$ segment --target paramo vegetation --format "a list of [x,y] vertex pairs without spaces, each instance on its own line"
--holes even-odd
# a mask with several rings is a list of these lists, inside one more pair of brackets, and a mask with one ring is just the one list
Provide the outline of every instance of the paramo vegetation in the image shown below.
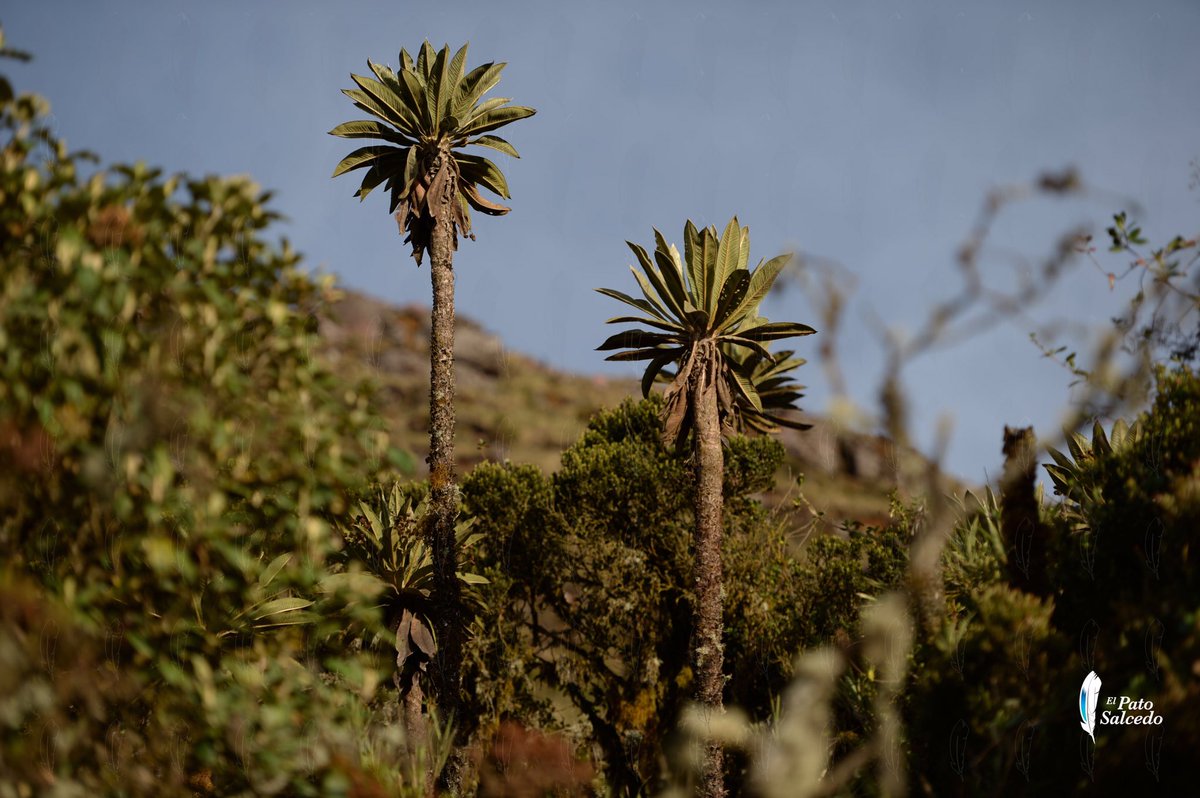
[[[413,456],[391,444],[376,385],[340,380],[318,352],[317,321],[338,290],[271,234],[270,196],[247,178],[187,177],[70,150],[47,123],[48,102],[0,80],[0,796],[422,796],[434,792],[489,795],[933,795],[1188,794],[1200,744],[1200,651],[1200,380],[1195,371],[1195,241],[1179,237],[1145,259],[1175,291],[1176,325],[1126,323],[1121,331],[1156,353],[1153,396],[1141,411],[1069,436],[1064,451],[1040,449],[1027,431],[1006,430],[1004,478],[970,494],[897,493],[889,523],[824,530],[762,503],[783,461],[776,425],[802,425],[793,370],[804,360],[770,342],[814,332],[804,324],[762,320],[757,308],[787,259],[749,263],[749,234],[736,219],[722,231],[683,226],[682,252],[657,232],[653,252],[632,244],[637,294],[604,290],[637,312],[601,348],[648,364],[642,395],[594,415],[551,473],[526,465],[488,461],[459,476],[453,468],[453,253],[473,211],[504,214],[479,188],[507,197],[503,174],[469,145],[517,154],[491,131],[534,112],[486,98],[501,70],[425,44],[395,72],[376,66],[346,94],[372,118],[338,126],[335,135],[384,141],[355,151],[337,169],[366,168],[360,195],[382,185],[415,257],[431,254],[435,310],[430,481],[418,480]],[[1150,699],[1163,724],[1098,727],[1095,743],[1078,727],[1078,683],[1092,669],[1104,677],[1104,695]],[[1110,233],[1118,251],[1145,245],[1122,215]]]

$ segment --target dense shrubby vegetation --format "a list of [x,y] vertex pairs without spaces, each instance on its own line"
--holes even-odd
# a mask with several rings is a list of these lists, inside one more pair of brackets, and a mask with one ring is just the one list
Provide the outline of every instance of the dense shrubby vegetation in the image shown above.
[[47,126],[43,99],[23,95],[0,97],[0,228],[0,462],[0,549],[3,553],[0,641],[0,762],[5,794],[73,794],[344,793],[361,777],[363,736],[379,668],[369,655],[326,645],[347,621],[377,627],[374,610],[340,590],[326,561],[336,548],[328,519],[345,511],[348,497],[389,468],[386,434],[376,426],[365,386],[337,384],[310,356],[314,313],[327,290],[299,271],[295,253],[262,237],[274,215],[264,207],[265,196],[247,179],[166,177],[142,165],[95,168],[93,158],[69,151]]
[[[1200,525],[1200,377],[1185,366],[1159,372],[1155,402],[1133,427],[1119,422],[1110,435],[1097,425],[1093,442],[1074,435],[1069,456],[1056,456],[1069,467],[1051,466],[1062,501],[1042,501],[1038,527],[1027,541],[1004,539],[1001,529],[1002,508],[988,501],[959,525],[947,550],[946,586],[953,610],[939,634],[916,649],[919,666],[907,699],[913,753],[914,777],[936,786],[937,794],[1067,794],[1093,780],[1103,794],[1186,794],[1192,781],[1184,763],[1200,743],[1200,729],[1191,710],[1200,700],[1200,601],[1194,537]],[[1103,726],[1082,748],[1075,696],[1087,671],[1095,670],[1104,677],[1104,695],[1151,699],[1163,726]],[[1027,560],[1046,571],[1041,579],[1027,580],[1014,563],[1030,546],[1046,554]]]
[[[338,382],[314,354],[314,320],[333,289],[301,272],[295,252],[268,241],[267,196],[246,179],[168,177],[143,165],[102,167],[52,135],[43,99],[0,86],[0,776],[0,795],[422,795],[429,770],[449,755],[445,722],[429,692],[439,613],[428,536],[427,485],[402,479],[410,459],[389,446],[370,385]],[[655,396],[596,415],[553,474],[526,465],[483,463],[463,479],[454,555],[470,621],[464,652],[464,703],[453,725],[472,745],[480,795],[680,793],[695,777],[695,743],[716,738],[736,753],[725,761],[728,788],[766,794],[1063,795],[1086,787],[1104,794],[1186,794],[1192,790],[1188,755],[1200,748],[1200,590],[1193,537],[1200,528],[1200,381],[1178,336],[1167,336],[1177,360],[1159,369],[1152,404],[1135,420],[1073,436],[1047,469],[1057,497],[1036,492],[1033,442],[1014,432],[1001,486],[963,500],[928,581],[917,561],[937,517],[936,499],[895,503],[890,524],[816,535],[763,506],[755,496],[773,483],[783,449],[769,438],[731,437],[723,443],[724,701],[737,710],[706,727],[692,711],[694,463],[664,440],[663,399]],[[1080,730],[1075,695],[1091,669],[1104,675],[1104,693],[1152,699],[1163,726],[1101,727],[1094,743]],[[1164,263],[1194,243],[1179,239],[1154,255]],[[1123,228],[1112,235],[1122,249],[1141,243]]]
[[[481,530],[492,585],[491,612],[501,613],[475,636],[476,676],[477,716],[534,715],[571,733],[602,765],[611,785],[632,791],[660,789],[662,748],[691,692],[693,674],[687,657],[691,626],[691,539],[694,485],[687,463],[662,443],[661,399],[656,397],[596,416],[580,441],[564,453],[561,470],[548,476],[531,467],[484,464],[464,481],[464,503]],[[854,628],[863,597],[900,581],[905,541],[898,530],[857,530],[847,538],[821,537],[802,554],[794,531],[786,529],[751,496],[770,484],[782,458],[782,447],[770,438],[735,438],[729,441],[725,483],[726,638],[728,662],[726,700],[768,718],[772,699],[790,678],[795,652],[833,639],[840,630]]]

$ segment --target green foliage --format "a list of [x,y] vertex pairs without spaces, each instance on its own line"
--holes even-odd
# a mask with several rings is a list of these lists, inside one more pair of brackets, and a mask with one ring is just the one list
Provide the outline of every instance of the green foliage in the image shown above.
[[641,268],[629,267],[645,299],[638,299],[610,288],[597,290],[640,311],[644,316],[617,316],[607,322],[643,324],[653,329],[631,329],[615,334],[596,348],[600,351],[621,350],[605,359],[620,361],[650,361],[642,378],[642,394],[647,397],[654,382],[670,364],[678,367],[666,396],[665,436],[678,444],[693,426],[692,377],[704,373],[702,392],[714,391],[723,426],[740,430],[775,431],[781,425],[805,430],[807,426],[778,415],[781,411],[793,408],[801,387],[792,383],[785,373],[805,362],[790,359],[791,351],[774,357],[765,347],[769,342],[815,333],[810,326],[791,322],[771,323],[758,315],[760,305],[791,256],[783,255],[749,268],[749,231],[733,218],[719,236],[714,226],[700,231],[689,221],[684,225],[684,257],[655,229],[656,246],[653,259],[642,246],[627,241]]
[[458,234],[471,235],[470,208],[489,215],[505,215],[510,209],[481,197],[479,186],[507,199],[510,195],[504,174],[488,158],[460,152],[463,147],[477,145],[519,158],[515,147],[489,132],[536,113],[532,108],[508,105],[509,98],[482,99],[498,82],[504,64],[486,63],[466,73],[467,45],[451,56],[448,46],[436,53],[427,40],[422,45],[415,60],[403,49],[400,53],[400,71],[368,61],[375,78],[351,75],[358,88],[343,90],[356,106],[379,120],[348,121],[330,131],[331,135],[356,139],[378,139],[388,143],[361,147],[343,158],[334,170],[333,177],[358,169],[368,169],[356,194],[362,200],[381,183],[390,194],[389,213],[395,213],[402,233],[408,233],[418,265],[429,246],[434,210],[448,197],[455,243]]
[[[46,102],[0,79],[0,620],[0,795],[384,795],[421,793],[423,775],[379,686],[419,669],[434,651],[425,487],[395,481],[404,457],[388,446],[369,384],[338,381],[313,356],[316,313],[335,295],[329,282],[308,277],[288,244],[268,242],[269,196],[246,178],[168,176],[143,164],[106,167],[53,136]],[[945,616],[913,634],[898,590],[907,586],[908,549],[925,518],[897,502],[889,525],[803,540],[755,497],[773,486],[783,449],[768,437],[724,439],[722,553],[728,702],[745,709],[714,732],[758,757],[733,760],[731,783],[780,796],[809,788],[895,794],[898,767],[862,770],[862,762],[907,756],[910,793],[943,795],[1070,794],[1097,784],[1114,794],[1193,790],[1189,761],[1200,745],[1200,592],[1194,535],[1200,527],[1200,377],[1188,367],[1196,342],[1178,319],[1195,319],[1195,241],[1180,237],[1144,256],[1142,229],[1120,213],[1108,231],[1114,250],[1132,253],[1173,301],[1166,305],[1138,296],[1120,327],[1153,346],[1172,345],[1176,366],[1159,370],[1154,404],[1135,421],[1072,436],[1046,469],[1059,499],[1033,512],[1047,588],[1035,596],[1012,581],[1001,499],[990,491],[967,497],[940,559]],[[697,737],[688,651],[693,632],[695,465],[676,447],[692,424],[692,389],[715,391],[726,431],[772,432],[801,395],[788,373],[805,361],[766,350],[768,342],[813,333],[807,325],[766,322],[757,310],[787,258],[749,267],[749,232],[733,219],[722,232],[685,225],[683,256],[656,231],[654,253],[632,243],[641,298],[601,289],[641,313],[609,322],[643,325],[608,338],[609,359],[647,361],[642,400],[597,415],[550,476],[533,467],[483,463],[464,481],[457,544],[467,566],[457,577],[471,587],[463,729],[522,749],[522,769],[537,755],[570,762],[557,780],[579,790],[591,773],[570,754],[595,757],[612,792],[651,792],[665,785],[664,755]],[[534,111],[483,96],[497,84],[503,63],[466,70],[466,53],[423,44],[415,60],[402,50],[398,72],[376,64],[345,94],[374,119],[343,123],[332,135],[380,140],[343,158],[334,174],[366,169],[357,197],[383,185],[420,262],[438,205],[451,192],[454,233],[470,234],[470,209],[503,215],[478,189],[508,197],[506,179],[488,159],[460,152],[472,144],[517,156],[493,131]],[[1082,748],[1072,697],[1088,669],[1104,673],[1105,694],[1152,698],[1168,732],[1157,739],[1110,729]],[[518,774],[494,745],[481,784],[503,793]],[[563,732],[576,751],[511,724],[511,719]],[[664,399],[649,392],[660,375],[674,380]],[[901,736],[893,697],[909,729]],[[1155,310],[1138,330],[1141,305]]]
[[1101,487],[1095,478],[1094,465],[1098,459],[1111,456],[1115,450],[1119,453],[1142,437],[1139,423],[1130,426],[1119,418],[1113,425],[1111,435],[1107,435],[1099,421],[1095,422],[1091,441],[1078,433],[1067,433],[1068,455],[1052,447],[1047,450],[1055,463],[1045,465],[1056,494],[1065,497],[1060,510],[1064,517],[1070,520],[1073,530],[1087,538],[1090,528],[1088,513],[1103,501]]
[[[426,538],[430,521],[426,492],[423,485],[393,482],[389,485],[375,485],[352,512],[353,520],[346,519],[334,524],[342,545],[332,559],[341,569],[324,583],[342,588],[349,594],[373,599],[382,610],[387,646],[396,648],[397,666],[403,673],[401,680],[406,683],[417,670],[423,671],[436,651],[437,643],[433,621],[438,611],[431,598],[434,588],[434,560]],[[467,564],[483,535],[471,532],[475,519],[465,518],[456,524],[456,544],[461,566]],[[486,577],[459,567],[456,576],[467,589],[487,583]],[[473,605],[478,599],[472,592],[465,597]],[[372,642],[380,640],[377,633]]]
[[[549,477],[529,466],[480,465],[463,482],[464,503],[485,535],[484,550],[492,591],[482,624],[492,634],[475,636],[469,672],[479,713],[492,718],[507,714],[559,727],[591,751],[603,764],[607,784],[614,789],[650,789],[662,779],[661,758],[667,735],[690,693],[692,674],[687,660],[691,621],[693,490],[691,465],[662,443],[661,397],[653,397],[597,415],[579,441],[564,453],[560,470]],[[728,699],[763,717],[771,711],[772,699],[790,677],[795,651],[845,634],[857,624],[859,606],[900,575],[907,542],[899,530],[854,530],[847,539],[829,538],[813,542],[803,555],[787,530],[750,495],[771,485],[783,448],[771,438],[733,438],[727,442],[725,537]]]
[[759,306],[791,256],[779,256],[750,269],[750,230],[733,218],[719,237],[714,226],[699,231],[690,221],[684,225],[684,257],[654,229],[654,258],[632,241],[627,242],[643,272],[629,268],[642,291],[643,300],[609,288],[597,288],[598,292],[636,308],[645,316],[620,316],[608,319],[608,324],[643,324],[660,331],[632,329],[613,335],[596,350],[624,349],[605,360],[650,360],[642,379],[642,396],[648,396],[655,379],[672,363],[678,367],[666,396],[666,437],[679,443],[692,427],[691,379],[693,370],[714,370],[713,376],[702,381],[718,400],[722,425],[760,432],[777,431],[780,425],[802,429],[809,427],[778,415],[800,397],[799,390],[784,374],[805,361],[788,359],[792,353],[769,354],[766,343],[817,332],[805,324],[769,321],[757,315]]
[[[1200,379],[1187,366],[1158,371],[1156,397],[1151,407],[1132,424],[1117,421],[1109,434],[1097,423],[1090,440],[1078,434],[1068,437],[1069,455],[1054,450],[1047,470],[1062,501],[1041,508],[1052,596],[1042,598],[1009,585],[997,503],[990,494],[960,522],[944,554],[945,590],[953,613],[939,631],[916,649],[917,669],[906,700],[909,725],[922,733],[911,737],[914,766],[937,793],[1008,794],[1023,788],[1042,794],[1069,794],[1093,780],[1115,792],[1188,792],[1190,782],[1184,764],[1200,744],[1200,727],[1190,710],[1200,699],[1194,675],[1200,656],[1200,590],[1193,539],[1200,519]],[[1078,710],[1062,697],[1075,695],[1089,669],[1103,675],[1105,696],[1127,695],[1151,700],[1170,728],[1148,750],[1145,736],[1111,726],[1097,728],[1095,749],[1087,738],[1081,768]]]
[[[535,469],[484,464],[463,480],[464,504],[486,536],[497,573],[494,582],[509,585],[505,613],[512,631],[492,635],[500,643],[519,635],[523,651],[515,659],[541,686],[537,693],[559,684],[574,710],[559,721],[594,739],[604,754],[611,783],[634,787],[658,769],[654,752],[683,693],[690,621],[690,585],[691,471],[660,444],[661,425],[655,407],[626,403],[620,410],[597,417],[579,442],[564,453],[560,471],[548,478]],[[495,652],[479,656],[492,663],[486,671],[500,683],[476,693],[508,692],[511,669]]]
[[[957,597],[960,605],[935,634],[916,649],[913,679],[905,696],[913,775],[945,794],[1007,794],[1025,782],[1019,766],[1037,775],[1040,785],[1055,756],[1078,748],[1074,735],[1058,734],[1071,719],[1069,702],[1060,697],[1074,695],[1079,685],[1060,678],[1062,664],[1071,657],[1070,640],[1056,633],[1051,622],[1054,604],[998,581],[975,583]],[[1029,739],[1038,730],[1038,763],[1029,762]],[[1066,738],[1070,747],[1051,752],[1047,747],[1063,745]],[[981,546],[974,549],[987,562],[986,549]],[[1074,755],[1063,766],[1078,767]]]
[[[1115,281],[1135,272],[1140,274],[1139,290],[1130,302],[1127,314],[1113,321],[1117,329],[1126,334],[1126,342],[1132,350],[1154,355],[1165,354],[1172,361],[1185,364],[1193,362],[1200,353],[1200,296],[1195,267],[1200,261],[1200,253],[1195,236],[1188,238],[1176,234],[1166,245],[1146,251],[1148,242],[1137,223],[1128,219],[1124,211],[1113,216],[1114,224],[1106,229],[1111,241],[1110,252],[1124,252],[1134,260],[1122,275],[1109,274],[1110,288]],[[1146,273],[1154,279],[1149,290],[1144,288]],[[1148,319],[1142,315],[1148,311]]]
[[[806,427],[779,414],[802,395],[785,373],[803,361],[772,357],[765,345],[769,342],[816,332],[809,326],[792,323],[771,323],[758,315],[759,306],[790,256],[780,256],[749,270],[749,232],[733,218],[719,239],[715,227],[699,232],[690,221],[685,224],[685,257],[657,231],[653,260],[641,246],[629,243],[643,271],[630,267],[645,299],[641,301],[618,291],[599,289],[603,293],[639,310],[646,315],[613,317],[608,323],[639,323],[654,331],[637,328],[613,335],[597,349],[620,351],[608,360],[649,361],[641,383],[644,397],[662,370],[672,364],[677,368],[664,400],[662,438],[679,450],[693,431],[692,448],[696,456],[695,483],[693,593],[690,601],[694,627],[689,645],[697,698],[712,707],[721,708],[725,670],[723,636],[723,526],[728,526],[723,499],[726,473],[721,454],[721,440],[728,431],[772,432],[782,425],[802,429]],[[703,794],[722,794],[723,768],[720,749],[711,748],[706,758]]]
[[724,458],[726,466],[724,482],[724,493],[727,501],[769,491],[775,486],[775,477],[784,459],[783,448],[774,439],[758,436],[754,437],[736,436],[725,440]]
[[53,136],[41,97],[0,95],[0,550],[4,551],[0,683],[23,688],[0,691],[0,770],[20,767],[10,786],[18,791],[144,795],[236,794],[342,794],[372,781],[360,766],[360,742],[371,737],[369,701],[389,664],[339,646],[339,632],[349,625],[377,626],[379,613],[326,581],[338,542],[329,526],[367,482],[386,473],[387,436],[375,422],[368,387],[339,383],[312,357],[315,314],[333,290],[301,273],[296,253],[263,237],[276,215],[265,206],[268,196],[246,178],[166,176],[142,164],[95,168]]

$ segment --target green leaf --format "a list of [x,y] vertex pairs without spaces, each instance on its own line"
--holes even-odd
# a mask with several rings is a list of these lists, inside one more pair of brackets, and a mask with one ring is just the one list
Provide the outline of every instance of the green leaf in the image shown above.
[[414,71],[404,71],[398,76],[407,94],[406,101],[411,103],[411,109],[417,116],[420,121],[420,128],[429,135],[435,135],[439,129],[437,123],[429,114],[429,109],[427,100],[428,92],[422,81]]
[[746,270],[737,270],[721,285],[715,314],[713,327],[719,330],[729,326],[731,311],[742,303],[751,283],[751,276]]
[[608,361],[630,361],[649,360],[670,355],[672,359],[677,357],[686,350],[682,347],[678,347],[667,349],[655,347],[655,348],[632,350],[616,353],[605,358]]
[[1128,425],[1124,419],[1117,419],[1113,426],[1110,441],[1113,449],[1121,449],[1125,444],[1129,431]]
[[757,267],[752,274],[748,291],[740,306],[731,313],[731,319],[735,320],[751,312],[755,312],[770,290],[781,271],[791,260],[792,256],[788,254],[775,257]]
[[384,535],[390,531],[390,524],[384,524],[374,510],[365,503],[360,503],[360,512],[367,520],[367,527],[366,531],[374,541],[379,542],[383,540]]
[[708,312],[702,309],[688,311],[684,316],[693,331],[702,331],[706,332],[710,329]]
[[766,341],[779,340],[791,337],[810,335],[817,331],[807,325],[791,322],[774,322],[736,331],[737,336],[757,341]]
[[406,130],[410,136],[418,136],[421,125],[421,115],[418,110],[422,104],[417,102],[402,79],[388,68],[375,63],[368,59],[368,65],[381,83],[396,95],[400,102],[394,109],[394,113],[399,113],[407,124]]
[[[735,215],[728,223],[722,235],[718,246],[715,285],[722,286],[739,266],[739,261],[742,244],[742,230]],[[715,304],[710,306],[710,312],[716,312]]]
[[717,298],[717,262],[719,245],[714,228],[704,228],[701,234],[701,249],[700,253],[703,266],[703,278],[704,292],[697,295],[703,304],[703,308],[711,314],[715,313]]
[[412,139],[397,131],[384,123],[371,120],[357,120],[343,123],[329,131],[329,135],[338,136],[344,138],[378,138],[406,146],[410,146],[415,143]]
[[521,158],[515,148],[505,140],[495,136],[489,135],[484,135],[469,141],[466,144],[488,147],[516,158]]
[[510,106],[493,110],[482,117],[478,118],[459,132],[463,136],[471,136],[497,129],[514,121],[534,115],[536,111],[532,108],[520,106]]
[[767,395],[785,387],[794,385],[789,377],[783,376],[767,379],[763,379],[756,369],[754,376],[755,385],[761,396]]
[[662,333],[654,333],[637,329],[621,331],[611,336],[595,349],[598,351],[606,351],[616,349],[628,349],[659,346],[665,344],[679,344],[678,337]]
[[1059,465],[1053,464],[1045,464],[1045,468],[1051,477],[1053,483],[1060,493],[1065,495],[1069,490],[1068,486],[1073,477],[1072,471]]
[[703,258],[700,248],[700,234],[691,220],[686,220],[684,231],[684,259],[691,285],[692,293],[695,301],[703,306],[706,293]]
[[1067,444],[1070,451],[1076,462],[1082,462],[1091,456],[1090,445],[1086,438],[1078,433],[1071,433],[1067,438]]
[[407,150],[402,176],[404,194],[414,184],[417,178],[419,153],[418,155],[418,148],[415,144]]
[[372,72],[375,74],[379,81],[394,89],[394,85],[397,81],[396,75],[388,66],[376,63],[368,58],[368,65]]
[[406,108],[403,101],[396,93],[379,81],[363,76],[352,74],[352,80],[380,106],[387,110],[383,118],[390,122],[409,135],[414,137],[417,132],[414,125],[415,119],[410,109]]
[[310,624],[316,621],[321,617],[316,613],[297,610],[288,612],[287,614],[277,615],[256,624],[255,627],[260,629],[274,627]]
[[803,397],[802,393],[798,391],[787,391],[781,390],[763,391],[760,386],[757,389],[765,407],[782,407],[791,406],[793,402]]
[[[627,244],[634,253],[645,275],[644,280],[635,269],[633,273],[650,301],[660,301],[660,304],[669,309],[675,318],[682,319],[686,317],[687,309],[686,298],[675,292],[667,283],[644,248],[627,240]],[[652,288],[652,292],[647,286],[647,280]]]
[[760,343],[751,339],[743,338],[736,335],[722,335],[716,339],[720,342],[742,347],[749,349],[763,358],[767,360],[771,360],[773,355]]
[[492,162],[485,158],[468,154],[455,153],[454,157],[460,165],[460,176],[469,183],[481,185],[505,199],[510,197],[507,182],[501,170]]
[[1066,469],[1070,469],[1074,467],[1072,460],[1060,451],[1052,447],[1047,447],[1047,452],[1056,463],[1061,467]]
[[402,163],[400,153],[398,152],[378,159],[371,165],[363,179],[359,189],[356,193],[360,200],[365,199],[368,194],[382,182],[397,177]]
[[512,98],[504,97],[495,97],[487,100],[475,107],[469,110],[468,115],[462,118],[462,123],[461,127],[464,129],[485,117],[489,113],[494,110],[501,108],[511,101]]
[[773,414],[765,416],[777,425],[801,431],[811,430],[814,425],[811,424],[793,420]]
[[414,137],[418,135],[415,127],[398,118],[396,114],[374,98],[368,93],[359,89],[343,89],[342,93],[351,98],[356,106],[362,110],[375,115],[387,123],[397,127],[401,132]]
[[763,410],[761,400],[757,391],[750,380],[735,369],[730,369],[729,372],[740,395],[760,414]]
[[[673,353],[666,353],[652,360],[643,374],[641,381],[641,386],[643,397],[648,397],[652,386],[657,377],[664,367],[676,360],[680,356]],[[684,350],[681,347],[678,351],[682,354]]]
[[604,288],[595,288],[597,292],[643,311],[653,317],[665,322],[668,321],[668,315],[663,312],[654,305],[646,300],[638,299],[617,290]]
[[269,601],[257,607],[251,616],[255,620],[261,620],[273,616],[306,608],[312,606],[314,602],[310,600],[298,597],[284,597]]
[[355,150],[341,160],[335,168],[332,176],[336,177],[347,172],[364,167],[379,158],[393,152],[401,152],[400,147],[378,146],[363,147]]
[[758,376],[763,379],[769,378],[777,375],[781,375],[793,370],[805,364],[807,361],[802,358],[791,358],[792,351],[783,350],[775,354],[775,362],[762,369]]
[[628,316],[618,316],[606,320],[605,324],[626,323],[645,324],[676,335],[681,335],[685,331],[681,324],[671,321],[661,321],[651,318]]
[[469,43],[465,43],[456,53],[450,62],[446,75],[446,83],[441,88],[441,95],[439,101],[442,116],[450,115],[457,116],[455,102],[459,92],[460,83],[463,77]]
[[499,82],[501,72],[506,64],[502,63],[496,64],[488,63],[480,66],[471,71],[462,81],[459,88],[459,96],[455,103],[455,115],[461,119],[465,118],[482,96]]
[[[657,315],[665,319],[670,318],[675,310],[670,304],[669,297],[665,296],[665,288],[660,295],[657,287],[644,275],[631,265],[630,270],[638,283],[645,299],[657,309]],[[675,317],[681,315],[676,312]]]
[[275,558],[267,567],[260,576],[258,582],[260,586],[265,587],[270,584],[291,559],[293,555],[290,553],[284,553]]
[[1094,451],[1101,456],[1111,454],[1112,448],[1102,426],[1098,420],[1094,422],[1093,430],[1092,445]]
[[656,241],[654,257],[664,284],[671,293],[677,305],[684,311],[693,308],[691,301],[687,294],[684,277],[672,257],[672,249],[658,230],[654,230]]
[[429,41],[425,40],[418,52],[416,67],[416,73],[423,77],[421,78],[426,80],[431,73],[433,64],[435,60],[435,53]]
[[426,100],[429,105],[429,112],[437,128],[441,130],[441,123],[447,117],[446,110],[449,104],[452,87],[448,86],[449,82],[450,55],[448,46],[444,46],[437,54],[434,60],[429,74],[431,78],[430,82],[427,86]]

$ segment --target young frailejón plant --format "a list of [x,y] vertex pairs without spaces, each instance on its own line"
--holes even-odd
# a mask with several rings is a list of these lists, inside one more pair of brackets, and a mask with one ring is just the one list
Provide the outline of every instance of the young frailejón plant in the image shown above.
[[[415,60],[402,49],[398,71],[367,61],[374,77],[351,75],[358,88],[343,90],[356,106],[376,119],[346,122],[329,131],[333,136],[382,140],[383,144],[360,147],[345,157],[334,170],[334,177],[356,169],[367,169],[356,195],[362,199],[381,184],[390,195],[389,205],[418,265],[428,250],[433,291],[430,345],[431,373],[430,406],[430,542],[434,560],[437,649],[433,671],[435,691],[443,716],[459,719],[464,621],[456,575],[455,522],[458,501],[453,464],[454,406],[453,349],[454,322],[453,257],[459,234],[471,236],[470,209],[497,216],[510,210],[481,197],[481,187],[505,199],[509,196],[507,181],[497,166],[485,157],[460,151],[475,144],[519,158],[511,144],[489,132],[535,113],[533,108],[509,105],[509,98],[482,98],[498,83],[504,64],[488,63],[466,72],[467,46],[451,56],[448,46],[437,52],[425,41]],[[447,786],[456,792],[462,758],[455,755],[442,777]]]
[[[664,436],[678,448],[691,437],[696,473],[695,607],[692,652],[697,701],[717,712],[722,707],[723,670],[722,565],[721,560],[723,460],[722,434],[733,431],[771,432],[781,425],[805,430],[808,426],[779,415],[793,407],[802,387],[791,382],[787,372],[805,362],[785,351],[773,356],[765,346],[772,341],[815,333],[805,324],[768,321],[758,315],[759,305],[791,256],[779,256],[749,269],[749,231],[733,218],[719,237],[715,227],[699,230],[688,220],[684,229],[684,257],[656,230],[653,258],[639,245],[628,242],[642,271],[631,267],[644,299],[606,288],[598,291],[638,309],[644,315],[612,317],[608,323],[634,323],[652,329],[630,329],[608,338],[598,350],[621,350],[607,360],[649,361],[641,382],[644,395],[662,373],[671,380],[664,402]],[[723,795],[722,750],[714,744],[706,751],[701,795]]]

